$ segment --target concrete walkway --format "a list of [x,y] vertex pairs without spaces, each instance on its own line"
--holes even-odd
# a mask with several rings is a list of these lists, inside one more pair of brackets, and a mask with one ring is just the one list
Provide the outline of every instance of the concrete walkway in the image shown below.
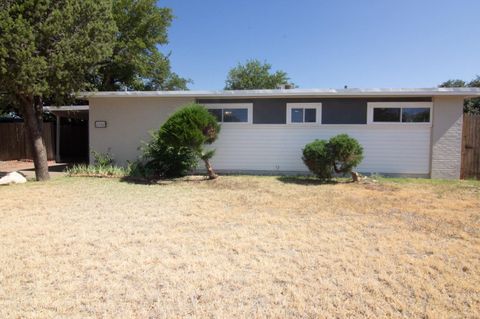
[[[10,172],[16,171],[20,172],[25,175],[27,179],[35,179],[35,175],[34,166],[33,162],[29,161],[0,161],[0,178]],[[57,163],[54,161],[49,161],[49,173],[52,178],[63,176],[65,175],[64,172],[68,165],[65,163]]]

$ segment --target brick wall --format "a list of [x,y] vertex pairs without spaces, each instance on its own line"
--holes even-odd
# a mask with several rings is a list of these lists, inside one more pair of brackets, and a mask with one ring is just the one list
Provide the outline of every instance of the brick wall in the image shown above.
[[434,97],[432,135],[431,178],[456,179],[460,178],[461,158],[462,132],[463,118],[463,97]]

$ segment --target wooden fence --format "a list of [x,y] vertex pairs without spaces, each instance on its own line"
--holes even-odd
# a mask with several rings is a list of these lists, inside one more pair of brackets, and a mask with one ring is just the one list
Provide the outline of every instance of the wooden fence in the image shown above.
[[480,115],[465,114],[463,124],[462,160],[461,173],[461,178],[466,179],[480,179]]
[[[32,159],[32,155],[30,143],[28,143],[24,123],[20,122],[14,123],[0,123],[0,160],[4,161],[9,160]],[[55,160],[55,123],[45,122],[43,128],[43,137],[47,150],[47,154],[48,160]]]

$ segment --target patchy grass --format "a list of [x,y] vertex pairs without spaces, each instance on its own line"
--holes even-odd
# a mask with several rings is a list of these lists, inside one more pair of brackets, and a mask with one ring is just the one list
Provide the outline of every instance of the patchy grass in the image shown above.
[[33,183],[0,188],[0,318],[35,317],[107,317],[111,318],[182,317],[464,317],[480,317],[480,182],[442,182],[422,180],[386,180],[357,184],[341,181],[335,184],[319,184],[310,179],[263,177],[229,176],[210,181],[199,178],[163,182],[159,185],[142,185],[120,182],[116,179],[60,178],[47,183]]
[[113,165],[114,164],[104,165],[96,165],[80,164],[76,164],[71,167],[67,168],[66,171],[67,176],[74,177],[95,177],[116,178],[120,178],[124,177],[129,174],[126,168]]

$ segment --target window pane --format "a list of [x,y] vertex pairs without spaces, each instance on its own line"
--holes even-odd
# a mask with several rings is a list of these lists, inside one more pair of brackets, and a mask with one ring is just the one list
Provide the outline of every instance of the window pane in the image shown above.
[[374,108],[373,121],[376,122],[400,122],[400,108]]
[[223,112],[223,121],[226,122],[248,122],[248,109],[224,109]]
[[222,109],[208,109],[208,112],[215,116],[218,122],[221,122],[222,120]]
[[430,109],[428,108],[403,108],[402,111],[402,122],[429,122],[430,120]]
[[291,122],[294,123],[303,123],[303,109],[301,108],[292,108],[291,113]]
[[305,122],[308,123],[315,123],[316,121],[316,109],[312,108],[307,108],[304,110],[305,114]]

